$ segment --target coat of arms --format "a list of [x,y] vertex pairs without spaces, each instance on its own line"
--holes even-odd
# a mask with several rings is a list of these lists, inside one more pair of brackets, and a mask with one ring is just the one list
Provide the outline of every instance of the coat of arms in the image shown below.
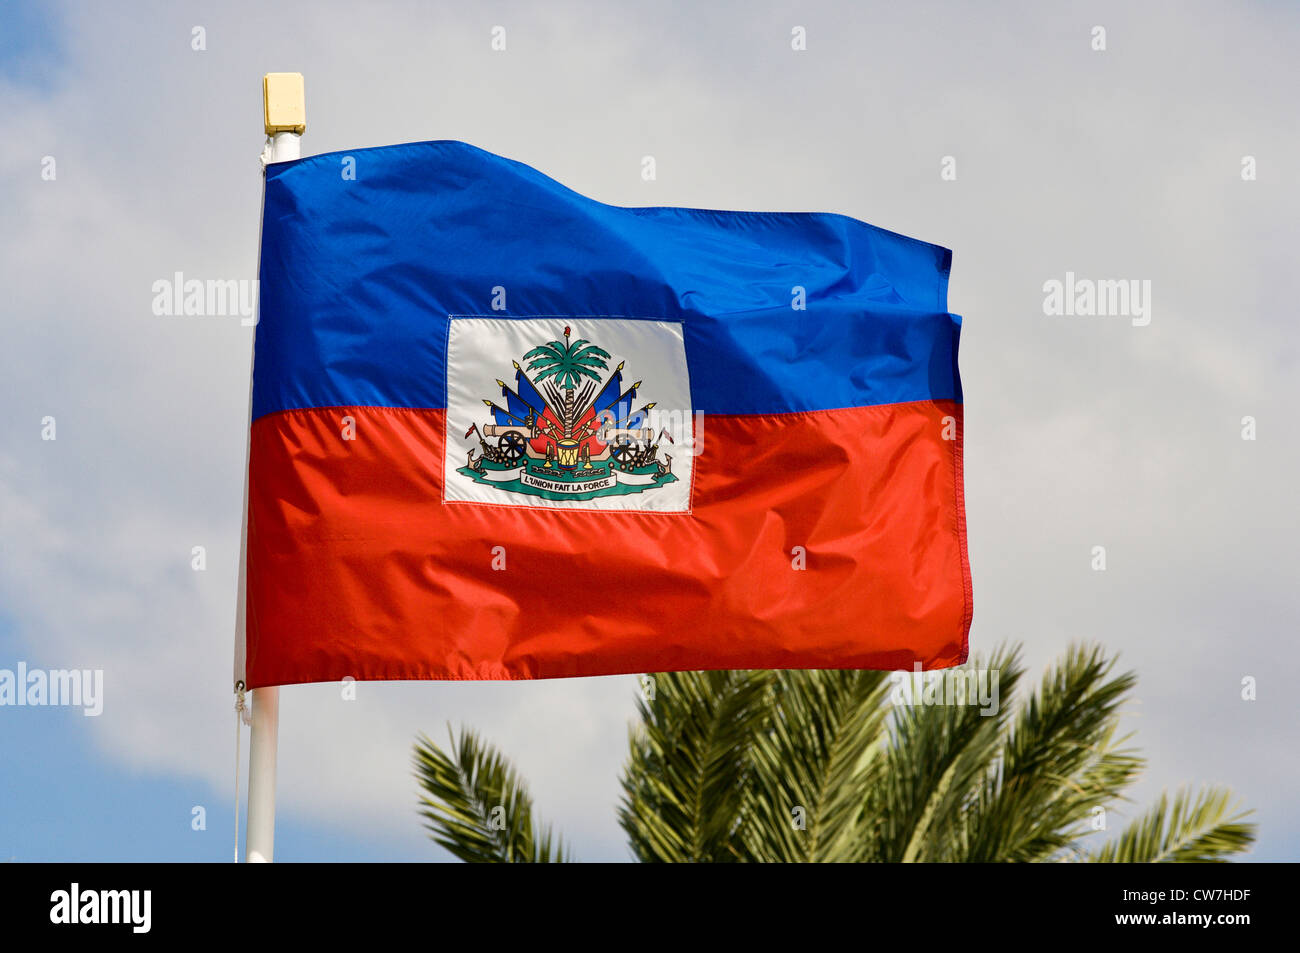
[[565,325],[561,339],[538,344],[513,362],[514,383],[496,380],[501,400],[483,399],[491,418],[471,425],[464,436],[478,435],[478,447],[469,451],[466,464],[455,472],[480,484],[551,500],[583,500],[647,492],[678,480],[672,471],[672,456],[661,450],[661,441],[673,442],[666,428],[656,432],[652,424],[653,402],[635,406],[642,380],[623,387],[624,360],[610,371],[610,352],[586,339],[571,339],[571,328]]

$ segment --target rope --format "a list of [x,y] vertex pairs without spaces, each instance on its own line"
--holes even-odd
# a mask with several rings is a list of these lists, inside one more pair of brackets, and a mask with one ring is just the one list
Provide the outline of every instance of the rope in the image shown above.
[[241,721],[252,724],[245,698],[245,689],[243,681],[237,681],[235,685],[235,711],[236,715],[235,728],[235,742],[234,827],[234,862],[239,863],[239,852],[240,808],[239,804],[240,782],[240,773]]

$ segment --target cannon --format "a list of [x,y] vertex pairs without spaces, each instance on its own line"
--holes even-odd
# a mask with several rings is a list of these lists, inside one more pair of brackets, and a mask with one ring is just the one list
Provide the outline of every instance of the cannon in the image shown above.
[[608,445],[610,457],[621,465],[628,463],[642,451],[655,436],[652,430],[640,428],[631,429],[623,428],[601,427],[596,436]]
[[513,465],[517,464],[526,456],[528,442],[537,436],[535,427],[510,424],[503,425],[487,424],[482,427],[482,433],[485,438],[492,437],[496,438],[496,447],[500,454],[503,462]]

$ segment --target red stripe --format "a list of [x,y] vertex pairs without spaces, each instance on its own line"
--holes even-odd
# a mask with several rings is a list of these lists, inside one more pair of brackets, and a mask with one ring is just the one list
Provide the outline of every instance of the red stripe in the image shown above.
[[[705,416],[690,514],[583,512],[441,502],[445,416],[442,410],[339,408],[285,411],[259,418],[252,429],[248,565],[247,680],[250,687],[343,679],[520,679],[693,669],[946,667],[966,661],[971,608],[961,476],[961,404],[926,402],[769,416]],[[344,415],[355,418],[355,441],[341,437]],[[792,568],[795,546],[806,551],[806,570]],[[504,547],[505,570],[493,570],[494,547]]]

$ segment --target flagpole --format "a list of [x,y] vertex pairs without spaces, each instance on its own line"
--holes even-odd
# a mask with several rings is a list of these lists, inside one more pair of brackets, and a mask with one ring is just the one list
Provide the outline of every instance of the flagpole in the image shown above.
[[[248,811],[245,861],[252,863],[273,861],[279,702],[279,686],[267,686],[253,690],[252,723],[250,734]],[[305,130],[305,101],[303,76],[296,73],[273,73],[264,75],[264,129],[270,141],[266,156],[267,162],[280,162],[300,158],[300,139]],[[246,553],[248,502],[248,473],[246,465],[244,520],[241,554],[238,613],[237,668],[243,669],[246,575]],[[251,415],[251,379],[250,375],[250,419]]]

